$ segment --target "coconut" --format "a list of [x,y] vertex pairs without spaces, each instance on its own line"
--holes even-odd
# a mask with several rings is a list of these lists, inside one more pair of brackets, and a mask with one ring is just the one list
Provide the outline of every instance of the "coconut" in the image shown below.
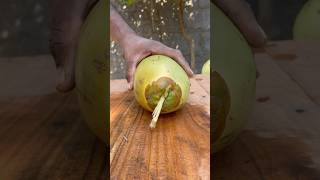
[[189,95],[190,83],[189,79],[186,73],[180,65],[170,58],[166,56],[160,55],[154,55],[146,58],[141,61],[137,67],[134,78],[134,94],[137,101],[143,108],[149,111],[153,112],[152,120],[150,126],[153,129],[156,125],[157,120],[160,114],[169,113],[177,110],[183,106],[187,101]]
[[109,113],[109,109],[107,109],[107,105],[109,96],[109,83],[108,74],[109,72],[107,64],[109,62],[107,52],[109,51],[107,42],[108,30],[108,6],[107,1],[103,0],[98,2],[90,13],[83,27],[80,35],[76,58],[76,91],[78,95],[80,108],[85,120],[94,133],[102,140],[107,143],[108,138],[107,133],[109,125],[107,121]]
[[293,34],[294,40],[320,40],[320,1],[318,0],[309,0],[303,7],[296,18],[293,30]]
[[210,74],[210,60],[206,60],[208,61],[203,65],[201,73],[204,74]]
[[247,42],[236,26],[232,23],[222,11],[212,3],[211,4],[213,11],[211,18],[213,31],[212,36],[213,57],[214,61],[212,63],[213,73],[211,79],[211,101],[213,105],[211,113],[213,126],[213,137],[211,138],[213,145],[213,151],[216,152],[232,142],[244,127],[245,126],[255,98],[255,90],[256,70],[251,49]]

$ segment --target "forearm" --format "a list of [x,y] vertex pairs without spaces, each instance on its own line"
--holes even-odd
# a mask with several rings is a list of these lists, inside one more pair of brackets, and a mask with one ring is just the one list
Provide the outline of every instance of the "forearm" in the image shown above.
[[134,35],[135,35],[135,33],[124,20],[120,15],[114,8],[111,4],[110,7],[110,31],[111,39],[117,42],[121,46],[125,45],[125,41],[129,36]]
[[267,36],[258,23],[248,3],[244,0],[213,0],[213,2],[223,10],[231,19],[237,26],[250,44],[254,47],[263,47],[265,44],[267,40]]

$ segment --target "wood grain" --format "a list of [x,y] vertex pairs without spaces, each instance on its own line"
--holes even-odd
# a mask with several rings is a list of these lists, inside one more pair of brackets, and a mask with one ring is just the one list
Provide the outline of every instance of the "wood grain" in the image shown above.
[[257,99],[248,126],[233,144],[223,151],[213,156],[214,171],[213,176],[214,179],[233,179],[242,180],[252,179],[256,180],[273,179],[289,180],[294,179],[320,179],[320,110],[318,97],[320,88],[319,77],[320,79],[320,60],[319,43],[311,42],[302,42],[286,41],[284,42],[274,42],[266,48],[266,51],[256,54],[256,63],[260,75],[257,81],[257,91],[256,95]]
[[204,84],[209,84],[209,77],[200,75],[191,80],[190,98],[187,104],[179,111],[165,115],[160,116],[157,126],[154,130],[150,130],[149,125],[151,118],[151,113],[142,109],[135,100],[133,93],[125,90],[127,89],[125,80],[112,81],[111,84],[114,85],[111,90],[110,101],[110,167],[111,179],[209,179],[210,159],[210,104],[209,96],[210,88]]
[[75,95],[49,94],[51,95],[38,96],[13,99],[4,103],[0,103],[0,179],[11,179],[15,180],[26,179],[76,179],[106,179],[107,175],[107,151],[106,146],[95,137],[87,127],[80,113]]
[[[267,48],[267,53],[271,56],[278,56],[279,58],[275,59],[275,61],[282,71],[286,73],[291,80],[294,81],[309,98],[311,100],[316,104],[320,105],[320,87],[319,83],[319,79],[320,73],[318,69],[320,66],[320,59],[319,61],[320,53],[319,49],[320,47],[320,42],[314,41],[299,41],[292,43],[292,41],[284,41],[280,43],[275,42],[271,47]],[[290,60],[282,58],[284,56],[291,57]]]

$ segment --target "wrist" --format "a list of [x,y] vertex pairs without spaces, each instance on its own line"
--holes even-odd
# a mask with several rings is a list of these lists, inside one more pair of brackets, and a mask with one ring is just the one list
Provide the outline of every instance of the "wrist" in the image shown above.
[[110,7],[110,31],[111,39],[115,41],[123,48],[127,43],[128,39],[132,39],[130,38],[137,35],[136,34],[123,19],[117,11],[111,6]]
[[137,34],[133,31],[129,31],[131,32],[127,32],[123,33],[123,34],[118,40],[119,45],[124,49],[126,49],[126,47],[127,47],[131,44],[133,43],[133,38],[134,40],[137,36]]

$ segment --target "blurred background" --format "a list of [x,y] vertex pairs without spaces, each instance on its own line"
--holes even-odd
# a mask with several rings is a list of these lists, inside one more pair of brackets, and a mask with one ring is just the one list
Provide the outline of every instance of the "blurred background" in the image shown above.
[[[0,2],[0,10],[2,14],[0,18],[0,57],[15,56],[26,56],[42,54],[49,54],[48,42],[50,19],[50,1],[42,0],[17,1],[15,0],[4,0]],[[259,22],[267,33],[268,37],[272,40],[290,39],[292,36],[292,27],[297,14],[307,0],[247,0],[255,13]],[[120,7],[122,13],[126,18],[130,17],[128,23],[139,32],[142,32],[143,27],[150,25],[150,17],[147,11],[151,1],[144,1],[148,4],[143,3],[143,0],[139,0],[136,4],[128,6],[124,9]],[[209,28],[205,26],[208,19],[209,13],[207,0],[192,0],[193,8],[187,0],[186,3],[186,11],[185,16],[190,15],[189,12],[194,12],[193,17],[188,21],[189,17],[185,17],[187,28],[191,27],[189,23],[193,25],[195,29],[202,28],[202,32],[207,32]],[[169,5],[159,9],[159,15],[172,20],[172,9],[166,8],[167,7],[173,6],[172,1],[162,0],[154,0],[154,2],[162,2]],[[178,21],[166,21],[171,24],[160,25],[162,29],[178,28],[178,24],[172,24]],[[141,13],[141,23],[137,29],[132,19],[138,20]],[[146,8],[144,12],[140,13],[135,10],[139,10]],[[147,37],[151,36],[150,31],[146,36]],[[174,36],[169,34],[167,39]],[[155,23],[159,23],[157,18]],[[180,46],[181,50],[185,48]],[[153,3],[158,7],[157,3]],[[151,29],[147,27],[145,30]]]
[[303,6],[308,0],[251,0],[247,0],[256,16],[257,20],[264,30],[268,36],[269,40],[285,40],[292,39],[292,31],[296,17],[300,11]]
[[0,0],[0,7],[0,131],[1,136],[0,141],[0,179],[107,179],[105,174],[106,168],[107,150],[104,144],[98,140],[85,123],[78,106],[75,93],[61,94],[56,92],[56,84],[57,74],[54,62],[49,50],[49,43],[52,0]]
[[50,30],[49,30],[51,15],[50,1],[42,0],[30,0],[26,1],[8,0],[2,0],[0,3],[0,10],[1,14],[0,19],[0,82],[1,86],[0,91],[0,98],[11,98],[17,96],[28,96],[33,95],[48,94],[55,91],[56,74],[54,62],[49,51],[49,40]]
[[41,0],[18,1],[16,0],[4,0],[0,2],[0,10],[2,14],[0,18],[0,56],[26,56],[42,54],[49,54],[48,45],[49,28],[50,20],[50,8],[49,1]]
[[[55,67],[48,48],[50,20],[51,11],[50,6],[50,1],[42,0],[17,1],[15,0],[4,0],[0,2],[0,10],[2,14],[0,18],[0,82],[2,86],[0,93],[5,95],[14,94],[16,90],[20,90],[24,88],[26,94],[44,93],[54,91],[55,77]],[[128,4],[123,4],[124,0],[112,0],[116,7],[133,29],[146,38],[152,38],[160,41],[173,48],[180,49],[191,64],[191,56],[190,43],[181,33],[181,28],[179,25],[179,13],[176,1],[160,0],[135,0],[127,0]],[[247,0],[250,4],[259,22],[267,34],[270,40],[283,40],[292,38],[292,28],[296,17],[306,0]],[[198,73],[202,65],[209,57],[209,51],[210,47],[209,42],[210,35],[209,18],[209,0],[186,0],[184,3],[184,12],[183,16],[184,24],[184,28],[189,36],[193,38],[195,47],[194,70]],[[110,70],[111,78],[124,78],[124,74],[125,64],[121,56],[121,49],[115,44],[111,42],[111,49]],[[11,79],[7,78],[10,75]]]
[[[181,50],[183,54],[195,72],[200,72],[202,66],[210,57],[210,0],[185,0],[181,1],[153,0],[149,1],[145,0],[115,1],[112,2],[112,3],[130,26],[141,36],[159,41],[172,48]],[[125,62],[122,56],[121,48],[117,46],[118,45],[111,41],[110,74],[112,79],[121,78],[125,78]]]

